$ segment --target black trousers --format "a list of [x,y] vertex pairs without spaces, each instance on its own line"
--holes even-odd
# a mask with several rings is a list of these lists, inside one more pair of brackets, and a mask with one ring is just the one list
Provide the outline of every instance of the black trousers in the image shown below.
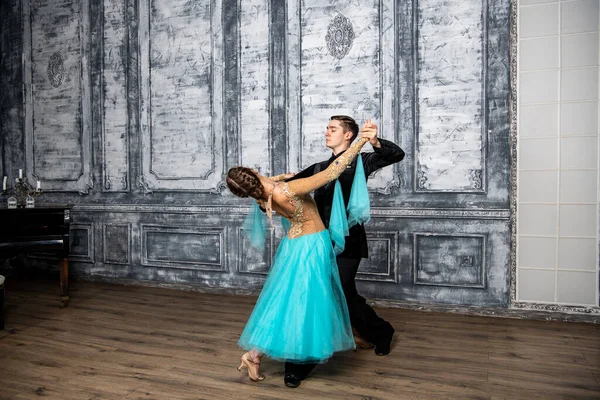
[[[355,278],[360,264],[361,258],[355,258],[337,257],[337,261],[341,282],[349,312],[351,324],[357,332],[369,342],[376,345],[390,340],[394,333],[393,327],[386,321],[377,315],[373,309],[359,293],[356,288]],[[284,365],[286,373],[292,373],[302,379],[312,371],[317,364],[296,364],[288,362]]]
[[4,330],[4,319],[3,308],[5,291],[4,284],[0,284],[0,331]]
[[390,323],[379,317],[373,309],[357,291],[355,279],[361,260],[360,258],[350,258],[338,257],[337,260],[340,277],[349,312],[351,323],[356,331],[369,342],[376,345],[390,340],[394,332],[394,330]]

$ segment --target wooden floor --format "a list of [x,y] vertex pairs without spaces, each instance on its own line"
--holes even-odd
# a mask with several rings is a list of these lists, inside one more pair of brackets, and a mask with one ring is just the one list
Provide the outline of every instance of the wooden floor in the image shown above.
[[0,399],[38,399],[42,397],[61,399],[453,399],[600,399],[600,329],[597,325],[462,316],[395,309],[379,309],[380,315],[392,322],[397,331],[390,356],[377,357],[371,349],[339,354],[319,368],[297,389],[288,389],[283,384],[283,364],[264,359],[265,382],[254,383],[236,369],[241,352],[235,344],[255,301],[254,297],[207,294],[156,288],[144,288],[84,282],[73,282],[71,305],[60,310],[57,284],[43,281],[8,282],[5,309],[6,329],[0,333]]

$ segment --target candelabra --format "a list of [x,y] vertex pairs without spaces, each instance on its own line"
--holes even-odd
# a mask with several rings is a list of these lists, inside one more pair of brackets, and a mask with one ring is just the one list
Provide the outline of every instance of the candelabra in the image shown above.
[[28,183],[26,178],[16,178],[14,187],[8,188],[4,188],[0,194],[3,196],[8,196],[8,208],[33,208],[35,203],[34,198],[40,195],[42,191],[39,185],[39,180],[38,185],[36,189]]

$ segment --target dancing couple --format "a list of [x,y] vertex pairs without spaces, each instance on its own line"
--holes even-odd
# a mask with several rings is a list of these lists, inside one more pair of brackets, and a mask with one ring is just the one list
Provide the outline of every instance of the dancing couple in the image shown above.
[[[245,167],[236,167],[229,170],[226,181],[231,192],[240,197],[253,197],[256,201],[255,206],[264,209],[271,222],[273,210],[282,217],[287,233],[280,243],[269,273],[257,302],[238,343],[247,353],[243,354],[239,369],[247,368],[249,379],[261,382],[265,377],[260,371],[260,360],[264,356],[285,362],[284,384],[289,387],[298,387],[318,363],[324,363],[336,352],[363,347],[374,347],[377,355],[389,355],[394,329],[390,324],[378,316],[356,289],[355,278],[361,259],[368,257],[367,242],[364,224],[371,218],[366,180],[376,170],[402,160],[405,156],[403,150],[392,142],[379,138],[377,125],[369,120],[363,126],[358,140],[359,129],[354,119],[347,116],[332,116],[325,132],[326,145],[333,153],[330,159],[315,164],[298,173],[267,177]],[[255,240],[262,235],[255,225],[242,229]],[[367,141],[375,151],[358,154]],[[314,200],[310,195],[314,190]]]

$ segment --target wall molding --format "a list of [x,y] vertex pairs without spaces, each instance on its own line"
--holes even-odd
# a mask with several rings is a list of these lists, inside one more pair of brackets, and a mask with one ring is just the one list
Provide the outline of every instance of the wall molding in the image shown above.
[[596,315],[600,316],[600,307],[576,306],[565,305],[557,304],[537,303],[523,302],[515,302],[511,304],[511,308],[516,309],[525,310],[540,311],[544,311],[566,313],[570,313],[589,314]]
[[[510,211],[506,209],[489,210],[479,209],[455,209],[433,208],[393,208],[371,207],[371,216],[375,218],[414,218],[437,219],[466,219],[489,220],[509,220],[510,216]],[[77,204],[73,206],[74,212],[112,212],[135,213],[170,213],[193,214],[205,214],[224,213],[236,215],[237,214],[246,214],[250,211],[250,207],[230,206],[168,206],[157,204]]]
[[510,25],[510,104],[509,108],[510,124],[509,136],[510,144],[510,182],[509,186],[510,196],[510,242],[509,275],[510,279],[509,286],[509,301],[512,305],[516,303],[516,279],[517,259],[516,255],[517,247],[517,161],[517,153],[518,149],[517,144],[517,103],[518,89],[517,85],[518,71],[517,63],[518,61],[518,0],[511,0]]
[[371,215],[375,217],[394,217],[417,218],[425,218],[429,219],[434,218],[461,219],[461,218],[485,220],[508,220],[510,216],[510,211],[505,209],[499,209],[495,210],[489,209],[458,209],[436,208],[383,208],[375,207],[371,209]]
[[376,299],[367,301],[373,306],[389,308],[398,308],[426,312],[440,312],[473,316],[536,320],[570,322],[600,324],[600,310],[584,308],[560,307],[554,309],[544,308],[516,308],[482,307],[463,305],[441,304],[429,304],[392,300]]

